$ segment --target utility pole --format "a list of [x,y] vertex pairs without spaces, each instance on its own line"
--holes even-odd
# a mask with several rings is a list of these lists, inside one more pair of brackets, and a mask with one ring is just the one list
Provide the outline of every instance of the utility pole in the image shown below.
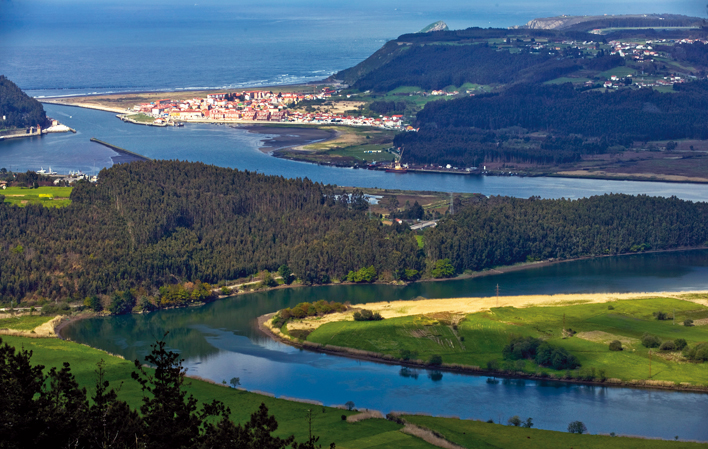
[[651,379],[651,366],[652,356],[652,352],[653,351],[649,350],[649,379]]
[[673,320],[672,325],[675,325],[675,307],[673,310]]
[[496,296],[497,300],[496,303],[497,309],[499,306],[499,284],[497,284],[496,287]]

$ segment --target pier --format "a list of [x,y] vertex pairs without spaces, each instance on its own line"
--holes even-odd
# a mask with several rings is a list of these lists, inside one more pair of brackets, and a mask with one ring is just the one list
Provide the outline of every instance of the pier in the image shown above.
[[151,159],[139,154],[106,142],[100,140],[92,137],[89,141],[103,145],[120,154],[119,155],[111,158],[114,163],[127,163],[135,161],[151,161]]

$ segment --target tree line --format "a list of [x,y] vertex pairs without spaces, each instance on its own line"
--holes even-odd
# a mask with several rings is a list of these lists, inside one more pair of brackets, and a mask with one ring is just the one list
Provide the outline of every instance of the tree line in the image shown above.
[[530,261],[572,258],[638,252],[651,249],[660,250],[681,247],[699,247],[708,244],[708,204],[685,201],[674,197],[664,198],[618,194],[607,194],[576,200],[561,199],[543,200],[538,198],[522,199],[504,197],[476,198],[474,203],[465,206],[439,222],[437,227],[428,230],[424,236],[426,255],[429,260],[449,259],[456,272],[475,270]]

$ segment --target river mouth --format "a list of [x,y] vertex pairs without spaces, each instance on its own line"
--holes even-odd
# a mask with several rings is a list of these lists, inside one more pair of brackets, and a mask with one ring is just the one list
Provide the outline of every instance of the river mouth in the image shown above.
[[167,345],[183,355],[188,373],[220,382],[237,376],[247,390],[318,401],[331,406],[352,400],[359,407],[389,412],[396,411],[498,421],[501,415],[504,423],[510,416],[532,417],[539,428],[564,431],[571,420],[582,420],[593,433],[611,433],[671,439],[678,434],[681,439],[708,440],[708,431],[702,423],[706,394],[569,384],[550,381],[511,379],[487,382],[488,377],[443,372],[356,360],[302,350],[273,341],[258,331],[256,317],[302,302],[322,299],[356,303],[424,297],[435,298],[492,295],[498,283],[503,295],[649,291],[687,291],[708,289],[708,249],[583,260],[493,276],[438,283],[417,283],[405,286],[377,285],[340,285],[311,288],[281,289],[229,298],[196,308],[168,310],[145,315],[129,315],[78,321],[62,330],[65,337],[132,359],[144,357],[152,343],[168,330]]

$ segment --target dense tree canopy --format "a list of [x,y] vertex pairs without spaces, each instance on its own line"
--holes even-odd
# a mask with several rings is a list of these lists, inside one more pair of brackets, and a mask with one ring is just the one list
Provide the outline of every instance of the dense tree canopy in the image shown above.
[[428,258],[434,260],[449,259],[457,272],[467,269],[478,270],[494,266],[508,265],[524,261],[624,253],[649,249],[661,249],[702,246],[708,243],[708,203],[693,203],[675,198],[660,198],[611,194],[576,200],[544,200],[533,198],[527,200],[503,197],[492,197],[467,206],[441,221],[425,234],[425,246]]
[[305,180],[269,176],[194,163],[161,161],[119,165],[100,172],[100,184],[79,183],[72,192],[72,204],[65,208],[46,209],[39,206],[16,207],[0,202],[0,293],[5,301],[29,296],[50,298],[83,297],[139,287],[154,291],[162,285],[182,281],[217,283],[221,280],[236,279],[266,269],[273,271],[286,264],[304,282],[327,282],[332,278],[340,278],[350,271],[374,265],[377,270],[420,269],[421,260],[414,235],[400,228],[387,227],[368,219],[363,211],[367,205],[361,193],[337,195],[334,188]]
[[40,102],[28,96],[16,85],[3,75],[0,75],[0,120],[3,116],[7,117],[4,121],[0,121],[0,129],[7,128],[24,128],[39,125],[44,125],[46,121],[46,114]]

